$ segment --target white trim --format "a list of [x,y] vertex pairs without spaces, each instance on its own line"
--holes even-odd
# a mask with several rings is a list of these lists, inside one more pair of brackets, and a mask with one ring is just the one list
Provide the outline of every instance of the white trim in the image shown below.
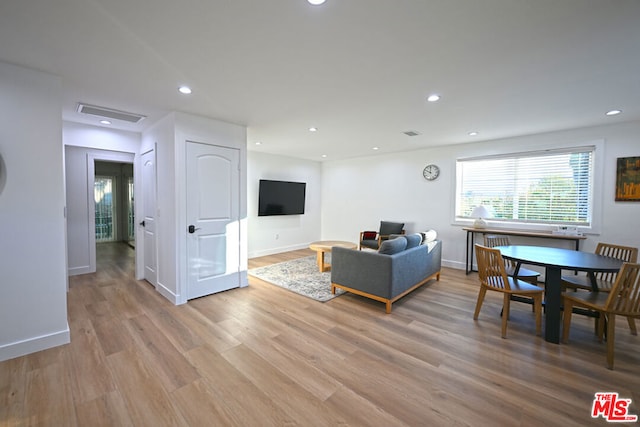
[[186,299],[182,298],[179,294],[174,293],[160,282],[158,282],[157,286],[155,286],[156,291],[164,297],[175,305],[178,305],[186,303]]
[[70,331],[68,323],[66,329],[46,335],[30,338],[25,340],[7,344],[0,346],[0,362],[40,351],[59,346],[70,343]]
[[[68,268],[68,276],[72,276],[91,273],[95,272],[96,271],[91,271],[91,266],[87,265],[88,266],[82,266],[78,267]],[[68,283],[67,285],[67,291],[68,289]]]

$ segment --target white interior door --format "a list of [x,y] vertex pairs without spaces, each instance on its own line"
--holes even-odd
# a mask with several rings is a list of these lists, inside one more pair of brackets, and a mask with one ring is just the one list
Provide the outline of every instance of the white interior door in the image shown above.
[[157,247],[156,224],[155,220],[156,212],[156,165],[155,150],[152,150],[141,155],[142,167],[143,211],[141,224],[143,232],[143,241],[144,255],[143,259],[144,267],[144,279],[157,287]]
[[187,216],[188,226],[187,231],[188,283],[187,298],[191,299],[240,286],[240,230],[239,203],[240,191],[239,150],[235,149],[192,142],[187,142]]

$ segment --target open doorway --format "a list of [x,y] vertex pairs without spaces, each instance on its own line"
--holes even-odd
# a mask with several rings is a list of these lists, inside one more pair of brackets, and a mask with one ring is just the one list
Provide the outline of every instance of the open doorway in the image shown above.
[[95,214],[95,234],[96,244],[111,242],[122,242],[134,248],[135,242],[134,180],[132,163],[122,163],[110,162],[95,160],[94,190]]
[[65,160],[68,274],[73,275],[97,272],[97,246],[107,242],[124,246],[128,251],[133,252],[131,246],[135,246],[135,226],[133,205],[134,199],[133,192],[141,190],[133,186],[135,154],[75,146],[65,146]]
[[[134,170],[133,163],[110,161],[94,159],[93,192],[93,206],[96,264],[96,271],[112,268],[114,264],[119,265],[126,259],[130,264],[134,257],[135,242],[134,181]],[[132,276],[134,270],[131,267]]]

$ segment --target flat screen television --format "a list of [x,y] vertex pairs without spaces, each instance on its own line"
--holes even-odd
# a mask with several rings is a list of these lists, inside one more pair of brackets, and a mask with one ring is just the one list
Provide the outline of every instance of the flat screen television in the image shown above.
[[259,185],[259,199],[258,216],[289,215],[295,215],[304,214],[305,202],[306,183],[270,180],[260,180]]

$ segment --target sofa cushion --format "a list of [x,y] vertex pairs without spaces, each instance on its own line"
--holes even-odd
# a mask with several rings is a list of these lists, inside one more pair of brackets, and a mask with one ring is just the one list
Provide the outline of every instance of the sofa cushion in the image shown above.
[[381,254],[392,255],[401,252],[405,250],[407,246],[407,240],[405,236],[400,236],[393,239],[383,241],[381,244],[378,252]]
[[422,240],[422,235],[419,233],[415,233],[405,236],[407,243],[406,249],[408,249],[419,246],[421,244]]

